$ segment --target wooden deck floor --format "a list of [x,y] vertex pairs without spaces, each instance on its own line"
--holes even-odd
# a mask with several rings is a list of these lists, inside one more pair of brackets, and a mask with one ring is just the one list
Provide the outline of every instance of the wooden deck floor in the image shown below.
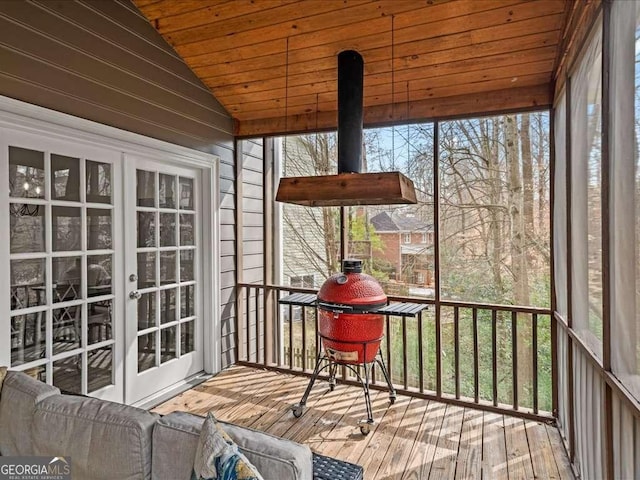
[[356,423],[366,417],[361,388],[339,385],[330,393],[327,382],[317,381],[310,396],[303,417],[295,419],[289,408],[300,399],[308,382],[308,378],[243,367],[231,367],[213,378],[157,407],[154,411],[164,414],[179,410],[203,415],[211,409],[219,419],[264,431],[309,445],[313,451],[363,465],[366,480],[413,479],[569,479],[574,478],[559,435],[555,428],[537,422],[400,395],[395,404],[389,407],[387,393],[374,391],[372,400],[376,423],[368,436],[362,437]]

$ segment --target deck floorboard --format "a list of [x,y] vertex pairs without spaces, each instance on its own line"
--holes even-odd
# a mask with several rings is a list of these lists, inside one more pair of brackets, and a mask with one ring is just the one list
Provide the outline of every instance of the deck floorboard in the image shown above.
[[174,411],[188,411],[201,416],[212,410],[217,418],[308,444],[314,452],[362,465],[365,470],[365,480],[384,480],[399,479],[416,480],[468,478],[487,479],[534,478],[574,479],[562,445],[562,441],[556,429],[538,422],[415,398],[399,396],[395,404],[390,406],[386,392],[372,391],[372,403],[375,422],[366,438],[359,433],[358,421],[367,418],[361,388],[338,384],[332,392],[325,381],[318,381],[313,387],[303,415],[298,419],[293,417],[290,407],[299,401],[308,383],[308,378],[235,365],[198,386],[179,395],[156,407],[153,411],[164,414]]

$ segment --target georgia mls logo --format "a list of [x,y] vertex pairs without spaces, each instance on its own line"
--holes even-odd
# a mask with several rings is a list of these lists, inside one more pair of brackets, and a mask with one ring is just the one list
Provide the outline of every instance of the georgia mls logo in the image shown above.
[[71,480],[71,457],[0,457],[0,480]]
[[64,475],[70,473],[70,465],[64,457],[54,457],[49,463],[49,469],[48,473],[51,474],[56,474],[56,473]]

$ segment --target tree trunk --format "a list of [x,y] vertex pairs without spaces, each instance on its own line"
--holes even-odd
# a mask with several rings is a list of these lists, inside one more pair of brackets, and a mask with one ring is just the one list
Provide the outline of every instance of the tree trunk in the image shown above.
[[[502,212],[496,208],[490,208],[490,215],[491,260],[493,283],[496,289],[496,294],[497,300],[501,302],[504,292],[504,288],[502,278],[502,257],[503,253],[502,230],[501,226],[502,222]],[[498,144],[499,130],[498,120],[491,120],[491,141],[487,146],[488,172],[490,199],[490,205],[499,205],[501,185]]]
[[[531,144],[531,131],[530,114],[526,113],[521,115],[521,129],[520,134],[522,165],[523,203],[523,213],[524,235],[525,247],[534,243],[542,226],[540,222],[536,228],[534,224],[534,190],[533,167]],[[519,398],[523,401],[527,388],[531,385],[532,373],[531,353],[532,345],[532,330],[529,316],[524,316],[523,321],[518,321],[517,349],[519,382],[518,387]],[[521,300],[529,300],[529,290],[528,279],[533,260],[532,255],[522,252],[522,273],[523,283],[522,288],[526,289]]]
[[[513,287],[514,300],[517,305],[529,305],[529,288],[527,276],[527,264],[524,247],[526,214],[523,216],[523,206],[524,193],[522,177],[520,170],[520,159],[518,153],[518,130],[515,116],[508,115],[506,119],[506,125],[505,136],[509,185],[509,214],[511,221],[511,272],[513,276]],[[516,339],[516,348],[518,363],[518,398],[522,401],[524,395],[531,383],[531,368],[530,364],[531,352],[531,330],[525,331],[526,322],[517,322],[517,327],[520,327]],[[531,163],[530,150],[529,152],[529,164]],[[526,153],[526,146],[521,150]]]
[[508,207],[511,223],[511,243],[510,247],[511,259],[511,267],[513,279],[513,291],[515,303],[521,305],[529,304],[528,293],[528,283],[525,258],[524,257],[524,225],[522,212],[523,208],[523,191],[519,157],[519,143],[516,117],[508,114],[505,118],[505,137],[506,157],[508,173]]
[[534,235],[534,201],[533,168],[530,137],[530,117],[527,112],[521,116],[520,146],[521,144],[523,198],[524,232],[530,237]]
[[540,238],[548,238],[548,232],[549,226],[547,213],[547,164],[545,156],[545,141],[546,133],[541,114],[536,114],[538,145],[536,159],[538,190],[538,231],[537,233]]

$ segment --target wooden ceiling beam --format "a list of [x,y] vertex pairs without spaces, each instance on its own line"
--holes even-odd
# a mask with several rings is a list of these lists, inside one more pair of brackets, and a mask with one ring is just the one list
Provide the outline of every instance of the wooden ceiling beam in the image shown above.
[[[364,126],[370,127],[410,121],[422,121],[460,117],[461,116],[486,115],[537,108],[547,108],[551,106],[552,94],[549,84],[545,83],[537,86],[514,88],[440,98],[427,99],[411,103],[408,116],[404,104],[376,106],[364,109]],[[320,130],[336,129],[337,111],[292,116],[288,118],[282,117],[235,122],[235,135],[242,137],[254,137],[315,131],[316,127]]]

